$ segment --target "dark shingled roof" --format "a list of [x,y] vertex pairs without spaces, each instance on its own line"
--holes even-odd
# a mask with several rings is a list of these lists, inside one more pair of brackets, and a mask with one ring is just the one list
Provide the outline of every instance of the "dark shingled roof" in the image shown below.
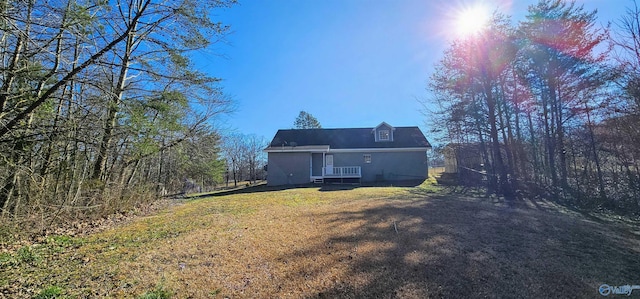
[[422,148],[431,146],[421,131],[418,127],[394,127],[393,138],[393,142],[375,142],[373,128],[351,128],[329,129],[298,129],[278,130],[269,147],[296,146],[328,145],[334,149],[371,148]]

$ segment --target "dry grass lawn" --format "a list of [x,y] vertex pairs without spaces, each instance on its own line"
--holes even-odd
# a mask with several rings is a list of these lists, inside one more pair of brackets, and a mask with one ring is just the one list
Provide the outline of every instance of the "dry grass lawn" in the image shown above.
[[[0,297],[27,298],[49,292],[72,298],[162,296],[176,298],[360,298],[365,297],[400,298],[536,298],[553,297],[574,298],[599,297],[598,288],[603,282],[612,285],[640,284],[640,230],[637,223],[619,221],[608,223],[543,202],[508,205],[497,200],[461,196],[427,186],[415,187],[305,188],[270,191],[258,188],[254,193],[241,193],[198,199],[174,206],[154,216],[140,218],[112,229],[81,238],[57,237],[0,256]],[[633,294],[640,297],[640,289]]]

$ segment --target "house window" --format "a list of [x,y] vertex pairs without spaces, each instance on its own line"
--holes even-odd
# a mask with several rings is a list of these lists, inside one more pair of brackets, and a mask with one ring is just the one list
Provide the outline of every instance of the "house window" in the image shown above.
[[378,139],[381,141],[386,141],[390,140],[390,135],[389,130],[380,130],[378,131],[379,137]]
[[371,163],[371,154],[365,154],[363,155],[364,159],[364,163],[368,163],[367,164]]

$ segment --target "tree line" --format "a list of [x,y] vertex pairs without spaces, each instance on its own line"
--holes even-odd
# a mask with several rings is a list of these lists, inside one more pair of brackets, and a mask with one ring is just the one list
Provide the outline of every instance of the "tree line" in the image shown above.
[[212,117],[230,110],[229,100],[222,92],[218,79],[196,69],[192,62],[193,53],[206,51],[228,33],[229,27],[213,19],[215,11],[233,4],[234,0],[198,1],[189,0],[171,1],[137,0],[94,1],[69,0],[65,1],[10,0],[0,2],[0,57],[2,65],[0,76],[0,209],[2,219],[17,220],[37,215],[43,219],[53,219],[59,215],[89,211],[115,211],[127,204],[157,194],[173,192],[180,189],[185,178],[197,178],[206,183],[222,182],[225,162],[222,158],[219,135],[212,127]]
[[257,181],[266,179],[266,156],[263,150],[267,147],[269,142],[263,137],[251,134],[247,135],[243,134],[230,134],[224,138],[222,143],[223,155],[227,161],[224,180],[225,186],[229,186],[230,182],[233,182],[233,187],[237,187],[239,182],[246,181],[250,183],[256,183]]
[[431,119],[440,126],[444,142],[454,144],[475,144],[486,170],[488,191],[510,198],[526,195],[539,195],[590,208],[605,208],[632,211],[640,211],[640,112],[640,20],[637,6],[632,7],[625,16],[611,25],[602,27],[596,24],[597,11],[588,11],[573,1],[543,0],[529,7],[525,20],[513,25],[509,16],[495,13],[490,23],[480,33],[453,41],[437,64],[428,86],[434,97],[432,102],[436,107]]

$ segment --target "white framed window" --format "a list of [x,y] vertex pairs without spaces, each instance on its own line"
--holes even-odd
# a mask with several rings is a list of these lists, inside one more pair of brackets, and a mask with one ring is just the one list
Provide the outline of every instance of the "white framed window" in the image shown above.
[[364,159],[364,163],[368,163],[367,164],[371,163],[371,154],[365,154],[363,155]]
[[379,137],[378,135],[380,141],[386,141],[390,140],[390,134],[389,130],[380,130],[378,131]]

